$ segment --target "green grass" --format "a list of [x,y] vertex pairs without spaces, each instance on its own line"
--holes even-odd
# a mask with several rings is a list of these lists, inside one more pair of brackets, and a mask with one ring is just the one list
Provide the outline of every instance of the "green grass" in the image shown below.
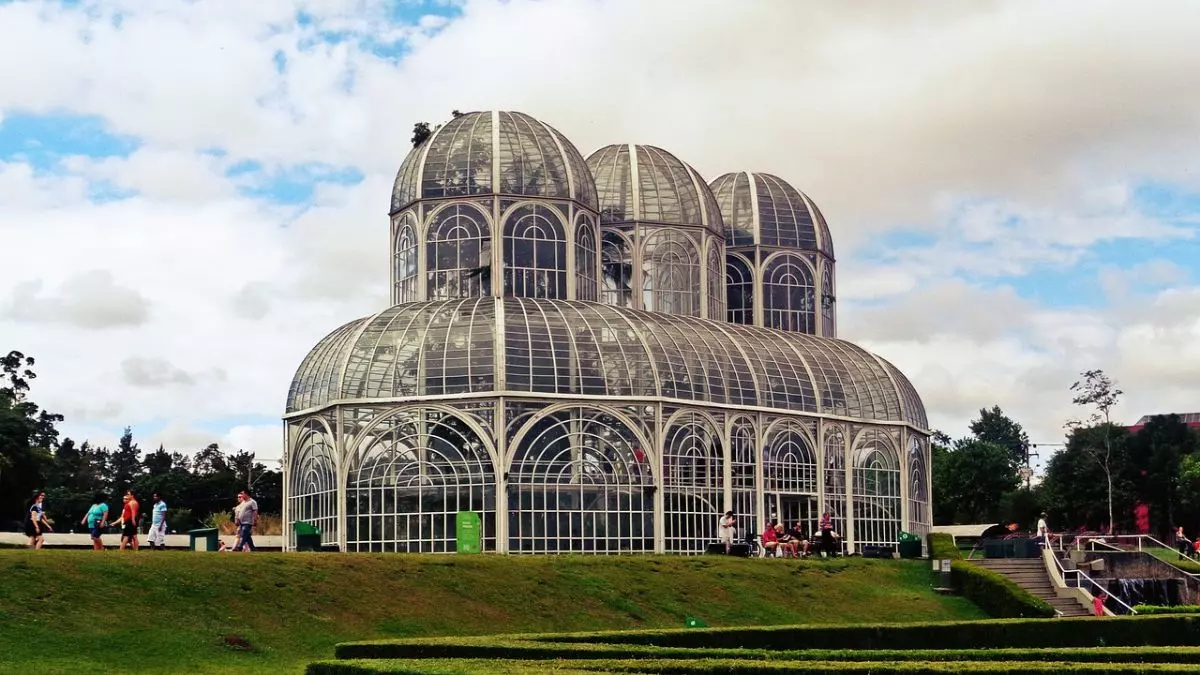
[[[984,613],[962,598],[933,594],[928,562],[855,559],[796,561],[730,559],[725,557],[439,556],[304,554],[221,555],[184,552],[0,551],[0,673],[300,673],[308,662],[330,656],[337,642],[377,638],[677,627],[691,614],[714,626],[814,623],[827,624],[981,619]],[[249,643],[248,651],[226,645],[226,637]]]
[[1178,550],[1161,547],[1146,547],[1141,550],[1150,554],[1186,572],[1195,573],[1200,573],[1200,563],[1192,559],[1181,559]]

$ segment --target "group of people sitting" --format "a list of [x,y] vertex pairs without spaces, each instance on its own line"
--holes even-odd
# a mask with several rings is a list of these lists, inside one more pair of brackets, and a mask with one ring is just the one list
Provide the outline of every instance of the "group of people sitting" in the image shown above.
[[[759,542],[766,557],[807,557],[813,553],[824,554],[831,556],[837,555],[840,550],[840,536],[833,530],[831,514],[827,512],[821,518],[818,536],[811,538],[806,532],[801,521],[796,521],[790,529],[776,519],[771,519],[760,536]],[[719,521],[719,533],[728,555],[734,540],[736,521],[732,511],[728,511]]]

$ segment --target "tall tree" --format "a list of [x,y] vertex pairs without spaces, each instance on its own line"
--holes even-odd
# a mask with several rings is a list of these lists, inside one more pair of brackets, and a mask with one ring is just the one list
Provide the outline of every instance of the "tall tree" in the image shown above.
[[1113,491],[1114,475],[1114,465],[1113,461],[1111,412],[1124,392],[1116,387],[1114,382],[1100,369],[1082,372],[1082,378],[1071,385],[1070,390],[1074,392],[1073,403],[1088,410],[1086,422],[1078,419],[1067,423],[1068,428],[1076,429],[1085,426],[1094,426],[1102,425],[1103,432],[1101,436],[1102,443],[1100,447],[1085,447],[1084,451],[1100,466],[1106,478],[1108,498],[1108,533],[1113,534],[1114,524]]
[[413,133],[411,140],[413,148],[419,147],[423,143],[432,135],[432,130],[429,123],[425,122],[419,122],[414,124]]
[[[1077,427],[1071,431],[1064,449],[1049,458],[1041,487],[1052,522],[1067,528],[1077,528],[1093,530],[1126,527],[1132,524],[1132,507],[1137,495],[1137,470],[1129,459],[1128,447],[1130,436],[1127,430],[1118,426],[1107,429],[1102,425],[1091,427]],[[1096,459],[1108,435],[1110,451],[1109,461],[1110,472]],[[1123,505],[1121,510],[1110,509],[1109,501]]]
[[45,475],[52,465],[52,452],[58,442],[58,432],[55,425],[64,418],[60,415],[49,413],[28,399],[30,381],[36,378],[34,358],[17,351],[12,351],[0,358],[0,371],[3,375],[0,381],[0,520],[20,519],[33,490],[44,489]]
[[1021,425],[1005,414],[997,404],[990,409],[980,409],[978,418],[972,421],[969,428],[975,439],[995,444],[1005,448],[1010,452],[1017,466],[1022,466],[1028,463],[1029,438]]
[[119,495],[132,487],[136,478],[141,474],[142,466],[141,451],[133,440],[131,427],[126,427],[117,447],[112,453],[109,459],[109,467],[114,495]]

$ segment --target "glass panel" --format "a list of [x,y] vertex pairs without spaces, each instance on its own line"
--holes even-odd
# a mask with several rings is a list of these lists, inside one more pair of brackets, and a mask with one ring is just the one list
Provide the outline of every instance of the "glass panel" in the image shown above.
[[427,291],[429,300],[435,300],[487,296],[491,294],[491,232],[486,216],[477,208],[468,204],[454,204],[436,212],[429,222],[426,239],[427,261]]
[[566,298],[566,248],[567,242],[563,221],[557,211],[541,205],[527,204],[515,208],[507,217],[504,228],[504,248],[505,296],[540,298]]
[[645,310],[691,316],[700,316],[700,257],[697,245],[693,238],[682,232],[664,229],[654,230],[645,238],[642,249],[642,271],[641,288]]
[[334,440],[319,421],[310,418],[296,427],[297,438],[294,445],[286,455],[289,463],[288,492],[289,522],[286,529],[291,546],[295,545],[293,523],[300,521],[316,526],[321,530],[324,542],[336,543],[338,539],[338,501],[337,492],[336,449]]
[[725,270],[725,281],[728,304],[727,314],[729,322],[744,325],[754,325],[754,309],[753,305],[754,291],[754,280],[752,268],[745,259],[737,255],[732,254],[727,256]]
[[576,300],[597,301],[598,295],[596,274],[597,264],[597,237],[595,227],[587,217],[578,219],[575,236],[575,261],[577,273],[576,280]]
[[885,433],[875,430],[867,430],[859,439],[853,452],[854,457],[852,494],[854,502],[855,541],[858,546],[869,545],[894,545],[898,538],[901,524],[900,501],[900,469],[898,456]]
[[601,303],[629,308],[633,308],[633,268],[632,245],[622,233],[606,229],[602,235],[601,261],[602,275],[602,284]]
[[696,554],[704,552],[708,544],[717,540],[717,522],[723,512],[723,451],[721,445],[721,435],[714,424],[706,417],[693,412],[680,417],[666,433],[663,461],[666,551],[671,552]]
[[764,320],[766,327],[814,335],[816,331],[815,288],[812,271],[798,255],[782,254],[772,258],[766,263],[763,274]]

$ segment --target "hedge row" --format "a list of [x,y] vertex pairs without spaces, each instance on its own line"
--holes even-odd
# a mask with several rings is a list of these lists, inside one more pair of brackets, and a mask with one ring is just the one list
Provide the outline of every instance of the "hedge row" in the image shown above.
[[488,659],[527,660],[650,659],[666,660],[727,659],[762,661],[784,660],[789,662],[934,661],[1059,661],[1087,663],[1116,663],[1134,660],[1150,663],[1200,663],[1200,647],[1121,647],[1018,649],[966,649],[924,650],[807,649],[785,650],[765,649],[747,650],[712,648],[689,648],[579,643],[537,643],[489,638],[467,638],[454,642],[447,640],[416,640],[377,644],[354,644],[338,646],[336,657],[342,659]]
[[1200,615],[1128,616],[1099,619],[1092,617],[1062,618],[1051,621],[1036,619],[1010,619],[958,622],[826,626],[820,625],[746,628],[684,629],[565,634],[556,636],[528,636],[533,641],[581,642],[689,647],[767,649],[790,649],[804,645],[818,645],[832,649],[956,649],[1025,647],[1163,646],[1200,644]]
[[951,559],[951,581],[956,590],[990,615],[999,618],[1049,618],[1055,615],[1054,609],[1044,601],[1032,595],[1002,575],[967,562],[949,534],[932,533],[927,536],[931,559]]
[[1200,606],[1194,605],[1161,606],[1153,605],[1145,605],[1139,604],[1134,607],[1135,611],[1140,615],[1157,615],[1180,614],[1200,614]]
[[669,674],[718,673],[735,675],[784,672],[821,674],[848,672],[907,675],[958,673],[986,673],[990,675],[1057,675],[1065,672],[1074,675],[1109,675],[1113,673],[1172,673],[1195,672],[1195,666],[1180,664],[1112,663],[1102,664],[1079,664],[1056,662],[997,663],[993,662],[805,662],[801,663],[779,659],[769,662],[748,662],[729,659],[665,660],[602,660],[566,662],[473,660],[382,660],[326,661],[309,664],[306,675],[351,675],[460,673],[466,675],[492,675],[538,673],[578,674],[600,672],[657,673]]

